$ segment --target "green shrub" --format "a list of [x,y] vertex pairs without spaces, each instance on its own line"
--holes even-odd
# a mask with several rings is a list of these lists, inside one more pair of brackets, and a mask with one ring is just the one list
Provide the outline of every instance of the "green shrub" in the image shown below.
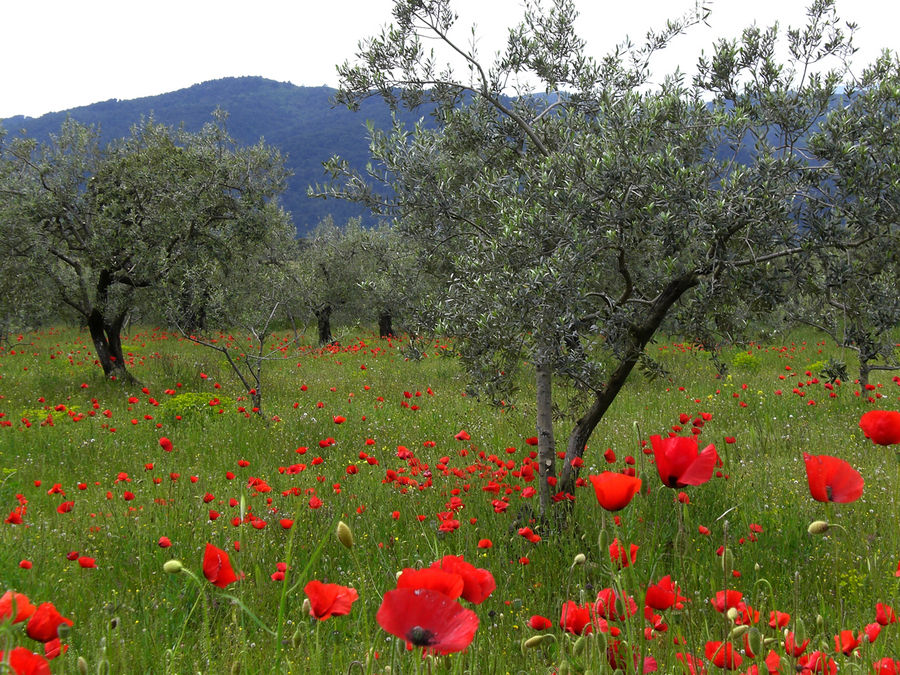
[[[160,413],[164,416],[169,418],[194,416],[214,413],[223,407],[228,408],[233,407],[235,401],[225,396],[194,392],[186,392],[174,396],[160,404]],[[211,405],[211,401],[218,401],[218,404]]]
[[734,369],[752,372],[759,370],[760,366],[759,360],[751,353],[742,351],[737,353],[732,357],[731,364]]

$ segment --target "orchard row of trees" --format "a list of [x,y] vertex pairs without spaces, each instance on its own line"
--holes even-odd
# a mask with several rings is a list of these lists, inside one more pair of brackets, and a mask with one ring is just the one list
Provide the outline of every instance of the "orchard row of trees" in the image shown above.
[[[889,52],[855,76],[851,66],[854,26],[838,19],[833,0],[812,0],[805,25],[784,31],[751,26],[737,40],[720,40],[700,59],[692,82],[677,72],[660,77],[651,70],[656,55],[672,40],[706,17],[705,7],[648,35],[644,45],[621,44],[599,61],[591,58],[576,28],[573,0],[528,3],[523,21],[510,29],[507,47],[490,62],[480,58],[469,30],[458,28],[451,0],[394,0],[393,24],[362,43],[355,60],[341,66],[339,100],[352,107],[376,95],[395,107],[435,106],[436,127],[371,131],[372,168],[360,174],[336,157],[329,165],[332,180],[324,192],[355,199],[392,218],[405,235],[436,252],[446,279],[438,325],[455,336],[476,381],[501,390],[525,360],[535,377],[542,513],[559,493],[573,492],[578,462],[591,435],[635,367],[655,368],[644,350],[667,320],[709,344],[716,334],[735,331],[755,312],[769,312],[783,300],[804,298],[812,313],[804,316],[858,349],[864,378],[872,368],[897,365],[890,331],[897,327],[900,183],[900,62]],[[553,420],[553,382],[562,382],[580,392],[563,412],[573,415],[564,459],[558,471]]]
[[341,227],[326,219],[307,240],[297,240],[292,223],[277,201],[288,177],[279,150],[262,144],[241,148],[228,134],[225,113],[217,112],[210,123],[194,134],[146,120],[133,128],[129,137],[100,148],[97,130],[70,120],[43,146],[26,137],[8,138],[0,129],[0,270],[4,283],[0,306],[5,331],[72,317],[87,328],[105,375],[128,378],[120,341],[127,320],[165,321],[205,344],[214,345],[206,336],[211,330],[244,328],[261,348],[273,325],[288,323],[297,331],[310,318],[317,323],[320,342],[332,342],[331,316],[377,320],[384,334],[392,332],[391,317],[405,301],[405,286],[393,286],[384,272],[388,268],[401,274],[417,260],[411,248],[386,227],[369,230],[352,221]]
[[[819,327],[858,353],[863,382],[872,370],[897,367],[894,332],[899,322],[900,62],[888,52],[855,77],[851,68],[853,26],[839,21],[832,0],[813,0],[806,26],[784,32],[752,26],[738,40],[717,42],[690,83],[679,73],[653,77],[652,59],[665,45],[705,17],[702,9],[649,34],[644,45],[623,44],[598,62],[587,55],[571,0],[528,6],[522,23],[511,29],[508,48],[487,64],[458,32],[450,0],[395,0],[393,25],[361,45],[356,60],[341,67],[340,102],[356,108],[366,97],[381,96],[394,108],[430,105],[435,124],[370,131],[372,164],[360,173],[336,156],[326,165],[331,180],[313,193],[363,202],[390,224],[374,230],[324,221],[310,238],[298,243],[277,199],[286,179],[283,160],[273,147],[235,145],[220,114],[197,135],[145,121],[128,138],[101,150],[93,131],[71,122],[45,147],[25,139],[0,139],[0,242],[7,317],[67,307],[89,328],[105,373],[124,374],[119,335],[131,313],[161,316],[201,343],[224,349],[202,336],[210,328],[244,327],[259,349],[238,373],[259,398],[265,339],[276,319],[297,327],[314,318],[320,343],[333,341],[331,321],[338,316],[379,324],[381,334],[393,333],[392,319],[400,317],[400,330],[453,336],[475,387],[489,397],[506,398],[523,367],[534,377],[543,513],[558,493],[571,492],[588,439],[634,369],[659,370],[644,349],[662,328],[710,344],[742,333],[755,316],[776,312]],[[558,468],[554,430],[554,404],[571,419],[565,459]],[[440,45],[456,60],[444,64],[426,45]],[[510,82],[528,82],[530,93],[510,88]]]

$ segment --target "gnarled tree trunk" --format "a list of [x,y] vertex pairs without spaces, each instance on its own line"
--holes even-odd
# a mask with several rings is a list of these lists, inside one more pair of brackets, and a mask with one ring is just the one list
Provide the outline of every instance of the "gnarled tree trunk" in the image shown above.
[[649,313],[641,324],[631,327],[630,346],[602,389],[596,393],[594,401],[586,413],[577,421],[568,438],[565,462],[560,475],[559,490],[573,493],[578,470],[571,464],[575,459],[582,457],[588,439],[616,397],[643,353],[646,346],[661,324],[670,309],[685,292],[697,285],[699,277],[696,273],[690,272],[670,281],[653,303]]

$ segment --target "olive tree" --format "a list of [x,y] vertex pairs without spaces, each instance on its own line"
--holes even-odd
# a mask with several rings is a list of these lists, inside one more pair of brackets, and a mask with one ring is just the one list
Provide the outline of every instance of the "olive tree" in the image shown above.
[[[0,219],[5,230],[0,253],[21,261],[35,274],[49,280],[55,292],[46,300],[69,307],[88,326],[100,365],[107,376],[126,376],[120,334],[128,315],[140,302],[158,302],[158,293],[183,277],[187,270],[210,264],[226,264],[253,249],[254,242],[273,231],[287,231],[287,219],[275,200],[284,187],[286,174],[281,154],[264,144],[240,148],[227,133],[224,114],[218,113],[199,133],[189,133],[147,120],[133,128],[130,136],[101,148],[96,130],[67,119],[59,133],[42,145],[29,138],[15,138],[3,147]],[[188,290],[203,294],[203,284]],[[197,304],[187,297],[186,305]]]
[[[825,116],[845,73],[852,46],[828,0],[816,0],[810,8],[807,27],[787,31],[788,62],[779,62],[777,30],[749,27],[739,40],[717,42],[709,56],[699,59],[697,76],[690,84],[678,73],[651,79],[653,54],[703,15],[670,22],[638,48],[625,43],[595,62],[574,30],[575,10],[570,0],[556,0],[549,9],[529,4],[522,24],[511,29],[507,48],[489,65],[459,35],[449,0],[395,0],[393,25],[361,44],[356,60],[341,67],[340,100],[352,107],[368,96],[380,95],[393,106],[416,106],[426,101],[435,105],[435,125],[371,133],[372,167],[361,175],[336,158],[330,164],[331,194],[355,199],[397,219],[399,228],[430,248],[450,270],[446,296],[440,306],[444,328],[459,339],[464,358],[481,383],[501,387],[524,359],[534,368],[542,511],[572,491],[586,443],[637,364],[649,362],[644,349],[676,306],[695,297],[706,299],[701,311],[713,315],[734,295],[767,288],[769,266],[804,253],[814,232],[797,224],[811,218],[824,178],[806,143],[810,129]],[[555,376],[574,383],[584,394],[573,405],[565,458],[557,480],[551,384]],[[444,64],[425,44],[440,44],[462,65]],[[510,90],[508,82],[539,82],[537,94]],[[371,186],[378,181],[391,186],[390,198]]]
[[897,289],[900,276],[900,181],[900,87],[900,63],[895,55],[887,53],[862,74],[859,84],[845,91],[840,102],[812,136],[810,145],[822,164],[818,208],[812,211],[808,224],[820,242],[827,244],[816,248],[814,259],[797,274],[807,302],[801,306],[799,317],[832,336],[838,344],[855,352],[858,357],[860,386],[867,386],[871,372],[878,370],[900,370],[894,333],[900,322],[900,296]]
[[297,256],[289,267],[293,292],[291,305],[303,313],[312,314],[316,320],[318,340],[323,345],[333,342],[332,321],[335,317],[355,322],[376,323],[379,335],[388,336],[394,332],[394,318],[405,312],[419,292],[421,281],[417,272],[419,258],[412,242],[399,236],[395,229],[385,224],[372,228],[363,227],[358,219],[351,219],[343,226],[336,225],[331,217],[326,217],[309,236],[299,242]]

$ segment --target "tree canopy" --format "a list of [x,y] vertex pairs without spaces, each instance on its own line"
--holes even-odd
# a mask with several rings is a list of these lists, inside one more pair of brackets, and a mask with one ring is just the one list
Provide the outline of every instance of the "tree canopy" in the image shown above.
[[[621,45],[600,61],[591,60],[574,28],[575,10],[571,0],[556,0],[551,6],[529,5],[522,23],[511,29],[508,48],[491,63],[483,62],[457,30],[450,0],[395,0],[393,25],[363,43],[355,61],[342,66],[339,100],[352,107],[377,94],[396,107],[414,107],[427,100],[435,105],[437,128],[395,126],[392,132],[371,131],[372,167],[363,175],[334,159],[330,194],[355,199],[395,218],[401,230],[420,242],[449,274],[445,301],[439,306],[444,328],[457,337],[475,378],[491,390],[504,386],[523,359],[534,367],[543,510],[572,491],[586,441],[637,364],[653,369],[644,349],[676,306],[690,306],[705,318],[696,324],[709,331],[735,307],[765,308],[765,299],[779,297],[780,267],[818,246],[837,245],[821,235],[826,230],[841,230],[843,246],[856,246],[877,223],[860,217],[849,227],[840,204],[897,179],[896,162],[878,179],[858,173],[834,192],[837,165],[808,140],[841,93],[852,51],[852,30],[846,32],[829,0],[815,0],[808,12],[808,25],[784,33],[789,59],[779,61],[780,36],[775,29],[748,28],[739,40],[718,42],[691,83],[679,73],[652,79],[652,56],[703,16],[701,11],[650,33],[644,46]],[[558,481],[553,426],[552,378],[570,383],[581,393],[568,411],[574,419]],[[896,70],[884,67],[866,86],[888,79],[896,89]],[[510,90],[509,82],[538,82],[537,93]],[[458,60],[456,66],[424,46],[430,41]],[[370,185],[388,183],[394,195],[385,200]],[[836,138],[853,143],[843,131]]]
[[[130,312],[142,302],[145,307],[162,308],[164,293],[181,286],[186,308],[198,294],[209,300],[212,277],[236,258],[249,259],[270,245],[273,238],[289,242],[293,230],[276,200],[286,177],[281,154],[267,146],[238,147],[227,133],[224,114],[219,114],[196,135],[146,120],[133,128],[130,137],[101,148],[95,130],[68,119],[50,142],[42,145],[29,138],[16,138],[4,146],[0,163],[4,198],[0,212],[2,254],[52,284],[53,294],[46,300],[66,306],[87,325],[105,375],[125,376],[120,331]],[[193,282],[185,284],[193,271]]]

